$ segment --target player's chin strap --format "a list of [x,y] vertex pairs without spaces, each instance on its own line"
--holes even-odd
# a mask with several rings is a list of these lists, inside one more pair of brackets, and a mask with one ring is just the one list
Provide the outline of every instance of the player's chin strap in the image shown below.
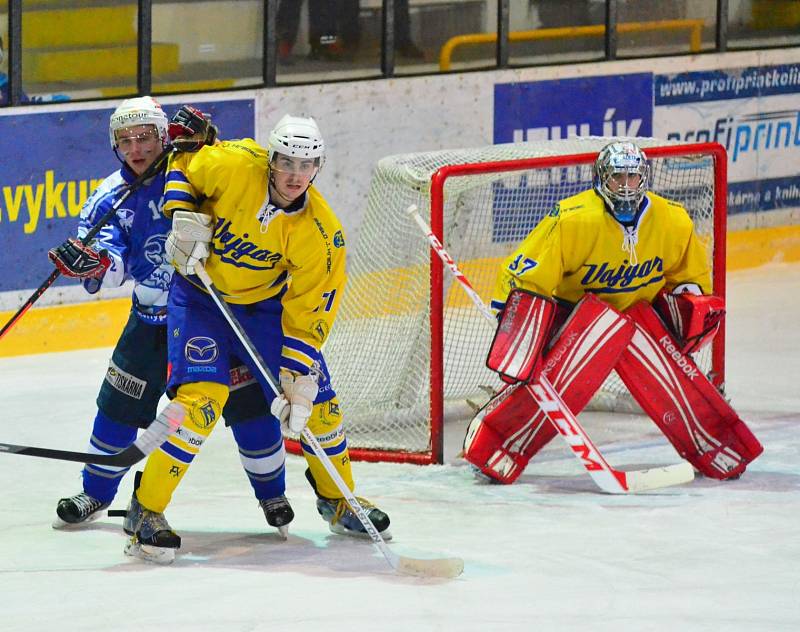
[[[459,558],[433,559],[427,560],[400,556],[390,549],[368,517],[366,512],[340,475],[310,429],[306,426],[302,432],[302,436],[326,470],[375,545],[393,569],[400,573],[417,576],[451,578],[456,577],[463,572],[464,562]],[[282,394],[279,384],[268,368],[265,362],[239,323],[229,306],[224,300],[202,264],[196,264],[195,272],[206,288],[262,376],[277,397]]]

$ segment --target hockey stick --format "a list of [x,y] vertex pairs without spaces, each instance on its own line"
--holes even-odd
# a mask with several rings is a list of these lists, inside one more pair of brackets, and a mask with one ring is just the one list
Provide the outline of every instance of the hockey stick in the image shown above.
[[[547,417],[601,490],[607,493],[618,494],[645,491],[682,484],[694,480],[694,470],[688,461],[664,467],[632,471],[617,470],[608,463],[586,433],[572,412],[544,375],[540,374],[535,383],[526,386]],[[420,215],[415,204],[406,209],[427,237],[433,249],[446,265],[489,324],[495,325],[497,320],[450,256],[440,241]]]
[[[435,559],[426,560],[400,556],[390,549],[368,517],[365,511],[331,462],[329,458],[310,429],[306,427],[301,434],[330,476],[378,549],[393,569],[401,574],[428,577],[455,578],[463,572],[464,562],[459,558]],[[264,379],[276,395],[281,395],[281,389],[261,356],[212,281],[202,264],[196,264],[195,271]]]
[[[164,161],[172,151],[172,146],[167,146],[148,168],[130,184],[122,195],[105,214],[101,216],[95,224],[80,241],[84,244],[88,244],[113,217],[124,201],[133,193],[147,180],[155,175],[160,169]],[[28,310],[60,276],[60,271],[56,268],[50,274],[10,319],[5,323],[0,331],[0,339],[16,324]]]
[[156,418],[131,446],[116,454],[96,454],[0,443],[0,453],[15,454],[60,460],[118,467],[129,467],[138,462],[163,443],[165,439],[180,426],[182,420],[172,416],[172,410],[167,407],[159,413]]

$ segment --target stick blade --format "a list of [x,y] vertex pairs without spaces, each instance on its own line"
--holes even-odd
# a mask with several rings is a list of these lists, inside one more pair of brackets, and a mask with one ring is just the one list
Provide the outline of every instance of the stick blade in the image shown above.
[[398,556],[395,570],[402,574],[421,577],[446,578],[455,578],[462,574],[464,569],[464,561],[460,558],[424,559],[420,559]]
[[677,464],[644,470],[625,472],[628,491],[636,493],[684,484],[693,481],[695,476],[693,467],[687,461]]

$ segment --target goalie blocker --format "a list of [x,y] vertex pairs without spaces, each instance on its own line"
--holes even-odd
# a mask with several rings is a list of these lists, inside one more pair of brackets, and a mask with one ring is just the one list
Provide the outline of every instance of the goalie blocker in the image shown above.
[[[536,403],[529,383],[540,369],[575,415],[582,410],[612,370],[616,369],[635,399],[655,422],[679,453],[704,475],[718,480],[737,476],[764,450],[744,423],[682,349],[708,342],[723,313],[719,301],[698,301],[695,307],[702,315],[693,317],[692,306],[682,305],[685,327],[681,341],[676,341],[649,303],[643,301],[621,314],[592,295],[586,295],[575,307],[559,331],[553,336],[541,362],[528,358],[521,349],[515,351],[516,357],[526,357],[525,362],[508,362],[509,348],[516,349],[513,340],[529,340],[532,349],[551,336],[548,321],[529,317],[543,310],[537,303],[553,301],[515,289],[508,297],[523,293],[526,299],[514,298],[517,308],[502,316],[487,364],[496,371],[501,366],[504,379],[518,379],[517,383],[507,386],[480,411],[469,425],[464,443],[464,457],[484,474],[497,482],[508,484],[516,480],[534,455],[555,436],[556,432]],[[511,365],[534,370],[515,373],[506,370]],[[520,327],[538,327],[542,323],[541,331],[521,332]]]

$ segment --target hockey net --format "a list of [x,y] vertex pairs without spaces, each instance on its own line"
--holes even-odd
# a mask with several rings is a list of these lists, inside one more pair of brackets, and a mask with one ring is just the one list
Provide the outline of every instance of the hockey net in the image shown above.
[[[444,269],[406,209],[415,204],[471,283],[488,304],[500,264],[556,202],[591,187],[593,160],[609,138],[575,138],[558,141],[498,145],[481,148],[390,156],[379,161],[370,188],[367,207],[349,266],[348,282],[337,319],[324,352],[344,414],[351,456],[356,459],[427,463],[442,462],[443,423],[450,418],[469,418],[502,384],[484,363],[494,331]],[[636,139],[652,160],[653,191],[685,205],[707,249],[714,276],[714,292],[724,296],[725,150],[718,144],[672,145],[657,139]],[[593,402],[595,409],[632,411],[632,399],[614,373]],[[695,360],[721,386],[724,375],[724,332],[719,333],[713,349],[701,352]]]

